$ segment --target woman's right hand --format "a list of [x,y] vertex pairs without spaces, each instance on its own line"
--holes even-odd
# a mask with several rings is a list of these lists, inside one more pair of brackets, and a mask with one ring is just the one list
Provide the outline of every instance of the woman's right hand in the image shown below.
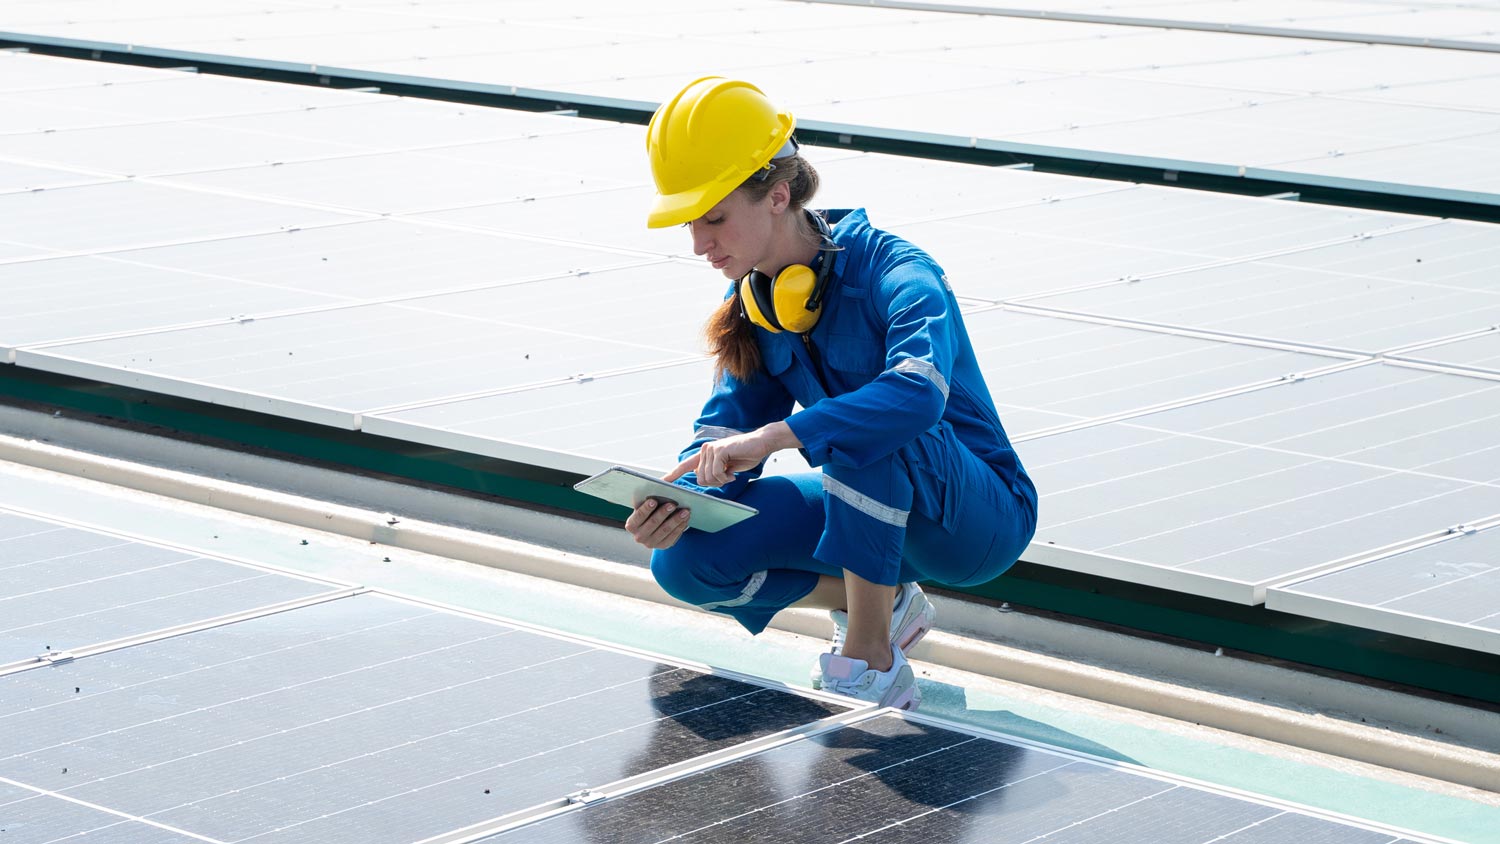
[[678,509],[672,502],[653,499],[648,499],[635,509],[625,524],[625,529],[632,534],[636,542],[650,549],[665,549],[675,544],[687,528],[690,511],[685,508]]

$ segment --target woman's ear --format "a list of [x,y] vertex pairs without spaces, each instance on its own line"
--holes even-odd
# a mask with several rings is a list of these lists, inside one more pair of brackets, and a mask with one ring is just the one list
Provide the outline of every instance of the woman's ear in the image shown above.
[[772,186],[768,194],[770,200],[773,213],[782,213],[790,206],[790,187],[788,181],[779,181]]

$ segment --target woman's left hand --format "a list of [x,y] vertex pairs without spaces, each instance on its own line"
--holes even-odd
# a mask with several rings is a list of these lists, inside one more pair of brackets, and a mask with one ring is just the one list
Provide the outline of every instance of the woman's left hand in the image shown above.
[[737,473],[755,468],[774,452],[786,448],[799,446],[800,442],[784,422],[777,422],[752,432],[710,441],[704,444],[697,453],[686,458],[663,479],[671,482],[690,472],[695,473],[698,483],[706,487],[719,487],[733,481]]

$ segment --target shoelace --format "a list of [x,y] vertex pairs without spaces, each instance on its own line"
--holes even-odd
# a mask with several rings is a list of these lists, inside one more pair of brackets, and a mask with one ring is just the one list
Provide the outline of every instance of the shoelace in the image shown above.
[[837,654],[842,654],[842,649],[847,633],[847,625],[838,623],[835,616],[830,615],[834,619],[834,633],[831,640],[830,652]]

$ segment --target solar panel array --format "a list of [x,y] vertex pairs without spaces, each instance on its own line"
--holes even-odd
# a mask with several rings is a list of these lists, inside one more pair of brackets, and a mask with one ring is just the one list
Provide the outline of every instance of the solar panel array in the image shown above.
[[[1123,23],[1134,25],[1183,26],[1208,30],[1311,37],[1361,39],[1369,42],[1475,50],[1500,50],[1500,5],[1490,0],[1471,0],[1462,3],[1424,2],[1395,3],[1388,0],[1262,0],[1253,4],[1228,0],[1106,0],[1027,0],[1018,4],[1002,4],[987,0],[947,0],[941,5],[950,9],[970,9],[979,13],[1046,17],[1050,19]],[[922,8],[923,3],[875,0],[881,6]],[[815,2],[845,2],[849,0],[811,0]]]
[[[106,67],[83,74],[69,61],[13,54],[0,60],[26,71],[0,78],[70,104],[71,128],[47,129],[43,114],[6,113],[0,161],[25,169],[0,186],[0,272],[9,305],[0,316],[0,348],[18,365],[584,474],[618,463],[659,471],[672,466],[706,392],[710,369],[697,330],[725,286],[693,256],[683,232],[645,230],[640,218],[650,199],[639,127],[159,71]],[[1043,493],[1041,530],[1026,559],[1248,604],[1263,603],[1278,587],[1394,552],[1500,515],[1496,325],[1500,323],[1500,229],[1492,225],[1208,194],[808,147],[824,178],[823,207],[866,205],[875,221],[929,249],[947,269],[1007,427]],[[1438,623],[1428,637],[1500,653],[1500,638],[1479,627],[1453,640]],[[223,138],[173,162],[161,139],[197,133]],[[1361,623],[1383,630],[1408,623],[1373,606]],[[786,473],[806,466],[788,451],[770,469]],[[132,81],[104,86],[98,74],[117,69]]]
[[[1297,9],[1241,3],[1116,3],[1095,22],[821,3],[745,0],[723,10],[684,0],[650,0],[625,7],[593,0],[575,3],[372,0],[353,5],[321,0],[251,0],[207,6],[152,0],[122,8],[89,0],[16,0],[0,12],[0,33],[67,46],[107,45],[191,62],[225,58],[257,67],[355,75],[375,83],[418,82],[621,107],[646,112],[704,70],[749,77],[797,114],[804,127],[865,137],[910,141],[1488,205],[1500,205],[1500,29],[1496,7],[1402,9],[1377,4],[1293,4]],[[1291,15],[1418,36],[1455,31],[1469,50],[1132,26],[1143,16],[1201,22],[1207,29],[1236,17],[1273,19]],[[1014,10],[1100,12],[1103,4],[1041,1]]]
[[[152,844],[315,841],[390,844],[472,841],[654,842],[691,834],[700,840],[888,841],[990,841],[998,829],[1065,840],[1145,829],[1161,842],[1276,841],[1293,832],[1319,841],[1394,844],[1420,838],[952,725],[783,689],[495,619],[291,574],[0,506],[0,605],[6,605],[2,660],[30,649],[33,658],[0,665],[0,827],[7,840],[29,844],[85,837]],[[189,588],[198,598],[194,611],[160,611]],[[51,618],[28,624],[40,605],[51,608]]]

